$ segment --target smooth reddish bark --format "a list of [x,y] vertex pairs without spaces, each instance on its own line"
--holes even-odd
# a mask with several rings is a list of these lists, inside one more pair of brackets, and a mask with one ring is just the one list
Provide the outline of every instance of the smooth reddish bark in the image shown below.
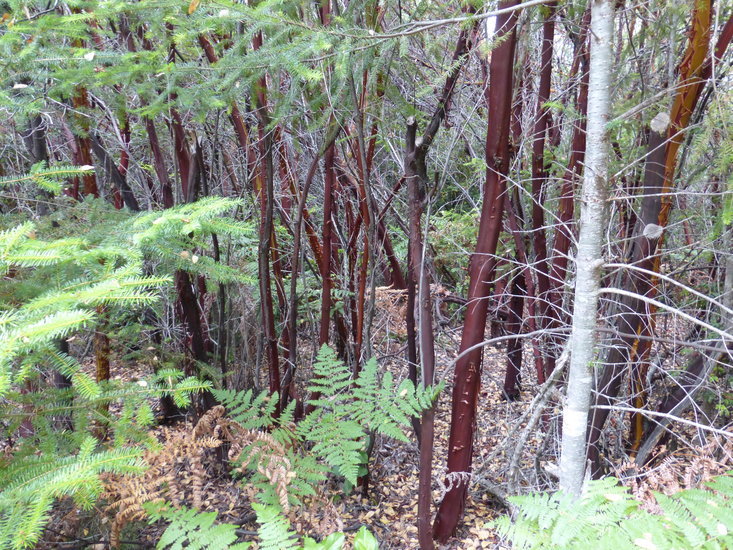
[[[531,211],[532,229],[532,247],[536,269],[537,286],[536,297],[532,300],[534,304],[534,316],[543,328],[546,324],[546,302],[550,288],[547,255],[547,242],[545,226],[544,208],[547,178],[547,170],[545,162],[545,146],[548,128],[551,118],[550,110],[545,106],[550,97],[555,23],[555,13],[558,2],[550,2],[544,7],[547,11],[543,25],[540,76],[537,98],[531,165],[532,189],[532,207]],[[544,383],[546,368],[541,357],[542,366],[538,369],[538,383]]]
[[332,282],[331,266],[332,256],[330,252],[332,248],[332,227],[334,195],[335,169],[334,163],[335,145],[329,145],[324,155],[324,191],[322,241],[322,248],[327,252],[322,255],[320,266],[322,287],[321,294],[321,313],[319,331],[319,347],[329,343],[329,334],[332,302],[331,298]]
[[573,237],[575,194],[576,186],[582,175],[582,168],[585,157],[586,143],[586,121],[589,75],[589,50],[587,42],[587,35],[590,23],[590,8],[585,13],[577,40],[577,51],[570,74],[575,74],[578,70],[582,71],[576,103],[579,119],[575,125],[571,145],[571,154],[563,177],[559,205],[559,226],[555,232],[549,272],[549,292],[547,298],[545,319],[547,323],[545,327],[549,333],[550,345],[546,355],[545,372],[546,378],[554,369],[562,339],[554,332],[565,322],[565,315],[562,310],[563,287],[567,273],[568,256]]
[[[516,40],[517,11],[496,17],[497,39],[504,38],[492,53],[489,70],[490,82],[487,93],[489,117],[486,146],[487,171],[476,251],[472,256],[469,270],[470,284],[459,359],[455,367],[448,455],[448,471],[450,486],[439,508],[434,525],[434,538],[445,543],[455,531],[463,512],[468,486],[466,476],[471,470],[476,411],[480,385],[482,350],[480,344],[484,338],[490,289],[496,264],[495,255],[502,224],[503,206],[509,157],[510,121],[513,87],[513,68]],[[517,5],[517,0],[508,0],[500,3],[501,9]]]

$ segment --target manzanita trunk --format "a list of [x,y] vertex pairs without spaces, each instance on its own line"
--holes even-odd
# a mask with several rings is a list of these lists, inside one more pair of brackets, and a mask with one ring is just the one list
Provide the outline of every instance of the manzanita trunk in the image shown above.
[[[322,258],[319,265],[322,285],[321,294],[321,302],[319,332],[319,346],[327,345],[329,340],[332,300],[332,278],[331,271],[332,254],[333,212],[336,174],[335,173],[335,144],[329,144],[324,154],[324,191],[322,237]],[[319,13],[322,25],[327,27],[331,21],[331,0],[321,0]]]
[[608,162],[609,142],[607,127],[610,108],[613,26],[614,15],[613,0],[593,0],[591,7],[590,55],[587,128],[588,139],[581,204],[580,232],[576,260],[576,282],[570,346],[570,360],[567,391],[563,411],[563,424],[560,466],[560,489],[579,496],[585,471],[586,427],[591,398],[593,360],[595,352],[595,339],[601,271],[603,265],[602,246],[606,226]]
[[[677,383],[656,408],[656,412],[672,416],[679,416],[691,406],[695,395],[703,386],[713,366],[723,361],[731,352],[731,346],[722,340],[717,346],[720,351],[711,354],[694,353],[687,362],[685,369],[677,379]],[[644,465],[656,445],[662,443],[669,435],[668,425],[671,420],[669,416],[656,419],[656,426],[646,435],[642,425],[643,413],[637,411],[632,417],[634,436],[633,440],[634,450],[638,450],[635,459],[637,465]],[[724,266],[725,276],[723,296],[725,297],[721,306],[721,320],[729,333],[733,328],[733,265],[733,259],[729,255]],[[701,78],[706,81],[713,75],[713,63],[720,62],[733,37],[733,15],[731,15],[721,30],[714,52],[714,59],[707,58],[701,72]],[[728,224],[723,239],[723,250],[731,250],[731,226]],[[635,379],[640,379],[646,374],[646,364],[636,370]],[[715,82],[711,82],[709,91],[715,86]],[[698,100],[698,109],[704,108]],[[645,406],[647,402],[641,402],[640,406]]]
[[[85,117],[75,116],[78,127],[74,136],[74,143],[72,149],[72,159],[76,165],[81,166],[93,165],[89,138],[86,134],[91,127]],[[99,192],[94,171],[88,171],[80,178],[83,183],[80,190],[79,176],[75,176],[72,181],[71,195],[76,199],[79,200],[84,196],[90,195],[95,197],[99,197]],[[73,109],[89,109],[90,107],[87,90],[81,86],[76,91],[72,101]]]
[[[532,153],[531,175],[532,179],[532,207],[531,211],[532,227],[532,240],[537,282],[536,296],[533,300],[536,318],[541,326],[545,327],[547,308],[544,301],[548,299],[549,281],[547,254],[547,244],[545,228],[544,209],[547,175],[545,152],[546,135],[551,116],[550,111],[546,104],[550,98],[555,21],[556,2],[550,2],[544,7],[547,11],[544,19],[539,86],[538,90]],[[538,372],[538,383],[543,383],[546,376],[543,360],[542,365]]]
[[[412,118],[408,123],[406,143],[407,147],[405,168],[408,191],[409,217],[409,292],[417,294],[409,300],[408,307],[414,307],[411,317],[413,322],[417,321],[417,349],[411,353],[419,356],[422,385],[425,386],[433,383],[435,359],[432,319],[432,304],[430,292],[429,275],[426,266],[425,248],[422,237],[422,218],[426,193],[425,158],[416,145],[416,123]],[[432,407],[422,414],[419,439],[420,451],[420,462],[418,504],[418,539],[422,550],[434,548],[430,527],[432,495],[432,464],[434,433],[434,408]]]
[[319,346],[328,344],[331,315],[331,305],[332,269],[331,265],[332,257],[332,233],[335,172],[334,158],[335,154],[335,147],[332,143],[326,150],[324,156],[324,189],[322,243],[322,248],[325,252],[322,256],[320,267],[322,285],[319,336]]
[[[166,165],[165,158],[161,148],[159,139],[153,118],[148,117],[144,117],[143,120],[153,158],[153,165],[160,187],[160,194],[159,198],[164,208],[170,208],[174,206],[174,200],[173,189]],[[121,36],[130,52],[136,52],[137,50],[134,37],[131,31],[126,17],[122,17],[120,21],[120,30]],[[148,106],[142,97],[140,98],[141,106]]]
[[[257,166],[258,156],[254,145],[251,141],[248,130],[236,101],[231,102],[229,118],[236,136],[239,149],[245,154],[249,172],[255,175],[255,187],[258,194],[262,180],[263,165]],[[269,237],[269,245],[272,269],[279,306],[281,311],[285,310],[286,305],[283,278],[282,263],[277,246],[277,241],[274,231],[271,231]],[[208,62],[213,65],[220,61],[212,43],[206,35],[200,34],[197,39],[204,52]],[[282,331],[280,340],[284,347],[288,348],[290,339],[287,325]],[[261,112],[265,113],[266,97],[265,90],[258,90],[257,96],[264,106],[260,107]],[[266,152],[270,157],[274,156],[272,137],[268,136],[268,145]],[[264,172],[267,178],[274,179],[273,167],[269,168],[269,174],[265,165]],[[256,39],[254,43],[256,48],[260,48],[261,37]],[[267,86],[264,78],[259,81],[258,86]],[[265,164],[273,164],[272,158],[264,159]],[[268,345],[270,361],[272,359],[272,351]]]
[[[429,182],[426,159],[429,150],[442,123],[446,118],[461,70],[465,63],[471,38],[476,26],[475,24],[460,31],[453,54],[451,68],[444,83],[437,107],[419,141],[417,137],[417,122],[411,117],[407,122],[404,180],[407,184],[409,221],[408,226],[409,243],[408,258],[408,310],[407,314],[408,346],[408,360],[410,364],[411,377],[415,377],[418,363],[421,371],[421,383],[424,387],[433,384],[435,361],[433,321],[433,310],[426,248],[423,238],[422,216],[425,209]],[[432,468],[434,433],[434,406],[422,413],[419,433],[420,463],[418,498],[418,537],[421,550],[434,548],[430,526],[432,495]]]
[[521,388],[521,369],[523,353],[521,334],[524,304],[524,297],[526,293],[522,271],[512,277],[509,295],[509,309],[506,324],[506,334],[518,336],[507,341],[507,362],[504,386],[504,394],[507,400],[514,401],[519,399]]
[[575,189],[583,169],[586,147],[586,122],[589,76],[588,28],[591,21],[591,10],[587,9],[584,15],[578,35],[576,48],[577,52],[571,70],[571,74],[582,70],[576,102],[576,106],[579,116],[573,131],[570,157],[562,180],[558,215],[559,225],[555,232],[548,280],[550,288],[546,301],[545,327],[549,333],[550,346],[547,352],[545,364],[545,378],[554,370],[562,339],[555,333],[566,319],[562,309],[563,289],[567,273],[568,254],[573,235],[573,223],[575,207]]
[[[435,519],[434,536],[439,542],[445,542],[454,533],[463,511],[468,487],[467,479],[471,466],[477,402],[479,393],[482,356],[480,344],[483,340],[487,317],[488,300],[495,267],[495,253],[502,226],[503,206],[509,157],[510,120],[513,90],[513,67],[516,39],[517,10],[497,16],[496,24],[498,47],[492,51],[489,72],[490,84],[488,91],[489,127],[487,132],[486,149],[487,171],[476,251],[472,256],[469,269],[470,285],[460,351],[461,356],[455,367],[448,455],[449,488],[444,497]],[[500,9],[518,5],[517,0],[507,0],[500,3]]]
[[[513,198],[505,197],[505,206],[508,218],[508,224],[513,237],[518,265],[526,266],[515,279],[516,292],[512,291],[509,318],[513,318],[513,325],[509,321],[507,331],[518,336],[507,343],[507,372],[505,378],[505,397],[512,400],[512,392],[515,397],[519,397],[519,372],[522,361],[522,347],[520,335],[522,328],[524,300],[528,297],[528,311],[527,324],[530,332],[536,333],[538,325],[537,311],[539,311],[537,290],[532,274],[529,257],[527,251],[529,247],[520,228],[520,222],[512,202],[520,203],[516,192]],[[534,338],[532,342],[533,358],[538,380],[542,380],[544,376],[544,364],[541,346],[538,338]],[[516,390],[512,384],[510,372],[517,373]]]
[[156,128],[153,119],[146,117],[144,122],[148,139],[153,157],[153,166],[159,181],[160,189],[160,199],[164,208],[172,208],[174,205],[174,198],[173,189],[166,165],[165,158],[162,152]]
[[96,133],[92,132],[87,139],[89,140],[92,149],[99,160],[102,164],[107,177],[113,182],[114,188],[119,194],[124,205],[132,212],[139,212],[140,208],[139,204],[123,173],[120,172],[120,168],[102,144],[100,138]]
[[[108,327],[108,311],[106,307],[102,306],[98,306],[96,310],[98,317],[98,324],[95,328],[93,338],[93,344],[95,360],[95,378],[97,383],[107,383],[110,379],[110,341],[107,333]],[[109,414],[109,403],[104,403],[99,405],[97,410],[100,417],[95,430],[98,437],[102,438],[106,438],[108,432],[106,424],[106,419]]]
[[[72,161],[79,166],[93,165],[89,139],[86,134],[92,128],[88,118],[73,112],[72,116],[76,123],[72,147]],[[75,200],[80,200],[84,196],[89,195],[99,198],[99,192],[94,171],[87,171],[81,178],[84,186],[80,189],[79,176],[72,177],[72,187],[67,191]],[[91,108],[88,91],[84,86],[77,86],[71,99],[74,110],[87,110]],[[71,44],[77,48],[84,48],[86,45],[85,41],[76,37]],[[82,13],[80,8],[74,7],[71,11],[76,14]]]
[[[268,362],[268,381],[270,393],[281,392],[281,378],[279,364],[278,342],[275,325],[270,272],[270,266],[272,235],[274,224],[274,176],[272,136],[268,128],[269,116],[267,101],[267,79],[263,75],[258,81],[253,94],[258,118],[258,148],[260,160],[255,169],[254,178],[254,187],[260,203],[260,218],[258,260],[258,270],[261,310],[266,354]],[[263,41],[262,33],[258,31],[252,39],[254,50],[261,48]]]

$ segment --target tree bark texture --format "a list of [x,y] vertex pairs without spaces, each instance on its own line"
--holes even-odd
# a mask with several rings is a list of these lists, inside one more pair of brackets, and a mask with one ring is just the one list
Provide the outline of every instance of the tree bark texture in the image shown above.
[[[659,252],[673,203],[673,191],[678,152],[705,83],[703,78],[710,45],[712,16],[712,0],[697,0],[693,13],[688,45],[679,68],[679,80],[669,119],[670,123],[663,135],[650,134],[649,151],[642,189],[658,196],[643,198],[641,218],[637,222],[634,245],[629,259],[635,266],[658,272],[660,260]],[[637,395],[637,405],[644,406],[639,380],[649,347],[649,340],[625,336],[620,345],[613,346],[605,362],[605,366],[597,383],[596,404],[607,408],[618,395],[627,366],[632,364],[635,377],[634,389]],[[643,336],[652,334],[649,305],[640,298],[627,297],[621,302],[622,312],[617,323],[618,332]],[[602,473],[598,443],[604,425],[610,411],[606,408],[594,408],[589,424],[588,437],[588,457],[592,464],[594,477]],[[653,297],[656,292],[656,282],[646,274],[629,270],[623,285],[643,297]],[[637,446],[641,438],[637,426]],[[631,420],[638,422],[641,417],[635,416]]]
[[587,136],[588,142],[581,200],[580,234],[576,259],[576,281],[570,345],[570,359],[567,390],[563,411],[562,439],[560,465],[560,489],[574,495],[580,495],[585,471],[587,421],[591,398],[592,380],[601,268],[603,264],[602,247],[606,225],[609,138],[606,130],[610,107],[614,4],[613,0],[593,0],[591,6],[590,59],[588,96]]
[[[545,228],[544,210],[547,176],[547,170],[544,156],[547,131],[551,117],[550,110],[545,106],[550,96],[552,71],[553,48],[555,29],[555,13],[558,2],[551,2],[545,6],[547,11],[543,24],[543,32],[540,74],[532,149],[531,173],[532,177],[532,246],[536,268],[537,288],[534,300],[536,304],[534,313],[542,327],[546,326],[546,308],[544,300],[547,300],[550,287],[547,256],[547,242]],[[543,362],[538,372],[538,383],[544,383],[546,376],[546,370]]]
[[[487,171],[476,251],[471,258],[469,272],[470,283],[460,354],[483,341],[487,318],[488,300],[496,262],[495,255],[499,236],[502,227],[503,205],[509,159],[510,120],[513,88],[513,66],[516,43],[515,29],[518,13],[515,11],[498,16],[496,22],[498,47],[492,51],[489,72],[490,82],[488,92],[489,128],[487,132],[486,149]],[[453,534],[463,513],[468,486],[466,477],[471,468],[477,402],[479,393],[482,356],[481,346],[463,355],[455,366],[448,457],[449,490],[445,494],[436,516],[433,531],[434,538],[443,543]],[[500,9],[517,5],[517,0],[507,0],[500,3]]]

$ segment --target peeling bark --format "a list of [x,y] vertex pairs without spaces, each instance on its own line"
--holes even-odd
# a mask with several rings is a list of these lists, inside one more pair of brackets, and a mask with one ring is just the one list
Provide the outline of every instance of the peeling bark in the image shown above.
[[[488,89],[489,128],[487,133],[486,152],[487,171],[476,251],[472,256],[469,269],[470,285],[460,350],[461,354],[480,343],[484,338],[490,289],[496,264],[495,255],[499,236],[502,226],[503,206],[509,157],[510,121],[513,85],[513,67],[516,42],[516,23],[518,15],[516,11],[498,16],[496,22],[498,46],[492,53],[489,70],[490,85]],[[451,488],[445,495],[436,516],[433,532],[434,538],[443,543],[453,534],[463,513],[468,486],[464,474],[470,472],[471,468],[476,411],[480,385],[482,350],[480,346],[463,355],[456,364],[453,389],[450,433],[448,449],[448,474],[451,480]],[[507,0],[500,3],[500,9],[517,5],[517,0]]]

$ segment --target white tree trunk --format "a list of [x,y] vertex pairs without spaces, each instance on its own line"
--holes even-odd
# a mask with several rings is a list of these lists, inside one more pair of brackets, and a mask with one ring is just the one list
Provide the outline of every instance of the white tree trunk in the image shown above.
[[592,384],[592,363],[594,358],[600,276],[602,264],[602,247],[606,226],[606,207],[609,140],[606,129],[609,114],[614,10],[612,0],[592,0],[590,47],[590,57],[587,120],[587,146],[581,202],[580,230],[576,264],[576,279],[570,348],[571,356],[567,392],[563,413],[563,429],[560,468],[560,490],[576,495],[580,494],[586,467],[586,436]]

